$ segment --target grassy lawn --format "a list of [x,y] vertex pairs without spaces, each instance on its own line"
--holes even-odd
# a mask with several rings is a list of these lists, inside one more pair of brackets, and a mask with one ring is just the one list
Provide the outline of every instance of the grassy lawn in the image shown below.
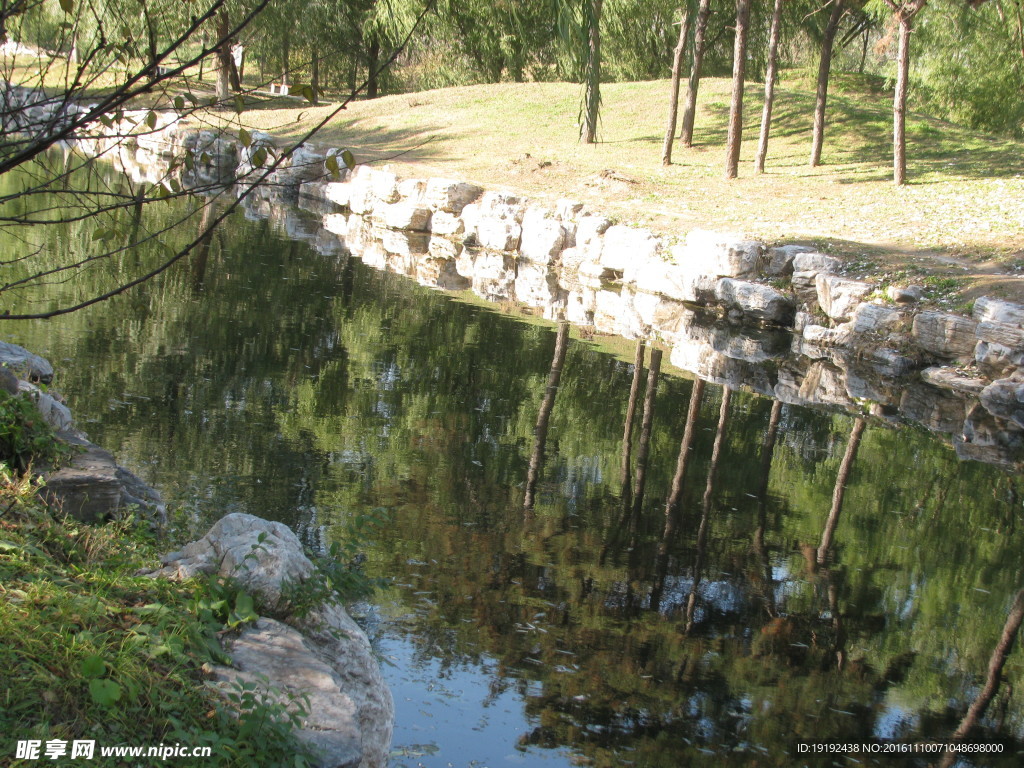
[[[576,138],[581,86],[567,83],[507,83],[443,89],[353,102],[319,134],[318,143],[350,147],[360,162],[387,164],[402,176],[442,175],[470,179],[485,186],[520,191],[541,202],[569,196],[620,220],[680,238],[695,227],[745,233],[770,243],[791,242],[813,245],[846,258],[851,273],[922,283],[927,275],[958,287],[948,291],[959,303],[985,293],[1024,301],[1024,143],[996,138],[916,113],[908,115],[908,185],[897,189],[891,182],[891,96],[880,80],[838,73],[832,79],[822,166],[809,168],[813,86],[806,72],[786,72],[778,88],[766,175],[754,176],[753,163],[762,106],[762,84],[748,83],[741,179],[724,179],[724,147],[731,83],[724,79],[702,79],[693,148],[674,147],[672,166],[661,165],[668,81],[604,84],[599,145],[581,145]],[[212,122],[265,130],[285,138],[298,138],[335,108],[335,103],[314,107],[295,99],[263,99],[238,116],[228,110],[207,116]],[[198,89],[212,87],[212,71]]]
[[[360,161],[388,164],[401,175],[451,175],[493,187],[520,190],[541,201],[570,196],[621,220],[680,237],[694,227],[737,231],[771,242],[795,242],[815,245],[847,258],[853,271],[866,274],[898,271],[912,280],[919,273],[956,278],[964,289],[961,298],[988,292],[1024,300],[1017,273],[1024,269],[1024,144],[974,132],[919,114],[909,115],[909,186],[897,189],[891,182],[891,100],[879,87],[853,76],[838,76],[832,86],[822,167],[808,167],[813,89],[795,77],[780,83],[766,174],[756,177],[752,169],[762,102],[760,85],[748,84],[741,179],[724,179],[724,150],[730,83],[720,78],[702,81],[693,148],[675,147],[671,167],[661,165],[668,81],[604,84],[600,144],[580,145],[575,129],[581,89],[572,83],[540,83],[481,85],[391,96],[353,103],[319,135],[319,143],[351,147]],[[294,139],[331,109],[276,101],[242,114],[243,124]]]

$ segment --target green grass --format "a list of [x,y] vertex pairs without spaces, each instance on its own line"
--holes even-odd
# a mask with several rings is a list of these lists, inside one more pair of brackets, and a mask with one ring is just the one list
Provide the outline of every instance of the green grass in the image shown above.
[[17,740],[91,740],[96,742],[94,765],[125,765],[124,760],[100,757],[99,746],[157,746],[161,744],[211,747],[211,765],[294,765],[306,755],[290,735],[298,720],[252,690],[237,691],[231,707],[204,684],[203,663],[225,660],[216,639],[227,617],[236,617],[240,599],[228,583],[176,583],[134,575],[138,569],[156,562],[157,547],[129,521],[95,527],[57,516],[38,501],[37,484],[27,476],[16,476],[0,463],[0,734],[0,763],[29,766],[36,762],[14,760]]

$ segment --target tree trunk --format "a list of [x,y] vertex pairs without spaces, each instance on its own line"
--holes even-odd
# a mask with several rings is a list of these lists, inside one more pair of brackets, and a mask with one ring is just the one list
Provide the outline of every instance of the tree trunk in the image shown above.
[[691,16],[691,11],[688,5],[682,8],[682,16],[680,24],[680,33],[673,57],[670,91],[669,114],[663,146],[662,164],[666,166],[671,165],[671,155],[678,115],[678,106],[682,61],[690,28]]
[[524,508],[528,510],[533,508],[535,489],[543,459],[550,416],[554,403],[566,354],[569,324],[563,321],[559,326],[556,338],[555,348],[544,398],[541,405],[534,431],[535,438],[528,471],[524,500]]
[[827,93],[833,46],[835,38],[844,9],[842,0],[832,0],[833,4],[832,10],[824,32],[819,63],[816,92],[816,99],[813,126],[812,148],[810,162],[811,167],[817,167],[820,163],[824,134]]
[[311,103],[315,106],[319,104],[320,84],[320,59],[318,55],[314,54],[311,61],[311,81],[310,83],[313,97]]
[[642,338],[637,343],[633,375],[627,407],[622,446],[621,471],[621,483],[625,493],[630,481],[630,471],[632,447],[632,433],[638,396],[642,380],[644,364],[645,342]]
[[286,30],[282,37],[281,46],[282,44],[282,64],[281,83],[284,85],[289,85],[291,81],[290,72],[290,35]]
[[216,96],[218,101],[225,102],[230,96],[230,73],[233,63],[230,48],[231,43],[229,38],[230,28],[230,22],[227,12],[221,9],[218,15],[218,30],[219,44],[217,50],[218,67]]
[[899,21],[898,52],[897,57],[897,77],[894,96],[893,111],[893,155],[894,183],[899,186],[906,184],[906,151],[905,118],[908,88],[909,64],[909,45],[911,30],[912,18],[900,16]]
[[637,455],[636,482],[633,498],[633,508],[634,518],[639,514],[645,489],[646,474],[653,420],[653,413],[658,384],[660,365],[663,353],[660,349],[652,348],[651,353],[642,419],[641,432]]
[[783,0],[775,0],[770,32],[768,59],[765,81],[765,91],[764,102],[758,148],[755,163],[755,173],[764,173],[768,144],[773,106],[775,82],[777,77],[777,57]]
[[733,68],[733,83],[727,143],[727,155],[726,178],[732,179],[737,177],[739,160],[742,141],[744,83],[751,0],[736,0],[736,21]]
[[379,90],[378,83],[378,73],[380,50],[380,42],[375,38],[371,41],[368,52],[367,98],[372,99],[377,98]]
[[696,104],[701,68],[704,52],[704,43],[706,34],[708,18],[710,14],[710,0],[700,0],[697,16],[694,40],[692,64],[688,82],[680,134],[679,138],[684,147],[692,147],[692,141],[695,117]]
[[600,48],[600,21],[602,10],[603,0],[588,0],[589,15],[587,20],[589,45],[587,63],[585,75],[586,82],[585,89],[585,117],[582,129],[582,141],[587,144],[594,144],[597,140],[597,124],[601,99],[600,94],[601,65]]
[[818,565],[823,565],[831,548],[835,530],[841,513],[846,487],[866,424],[864,418],[857,418],[839,468],[832,498],[832,504],[819,547],[816,554],[816,561]]

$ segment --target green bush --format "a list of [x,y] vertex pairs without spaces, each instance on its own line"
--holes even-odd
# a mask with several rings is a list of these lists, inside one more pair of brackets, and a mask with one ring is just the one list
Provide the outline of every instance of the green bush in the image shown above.
[[17,472],[23,472],[35,462],[54,463],[66,452],[66,447],[56,437],[53,430],[45,421],[33,403],[25,397],[0,390],[0,462],[4,463]]

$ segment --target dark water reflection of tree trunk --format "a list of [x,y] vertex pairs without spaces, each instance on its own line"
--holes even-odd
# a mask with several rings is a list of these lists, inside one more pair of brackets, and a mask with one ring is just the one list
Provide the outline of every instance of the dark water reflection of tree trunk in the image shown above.
[[824,564],[831,548],[834,535],[841,513],[846,488],[866,424],[864,418],[857,418],[841,462],[833,492],[832,505],[816,555],[816,561],[819,566]]
[[[955,743],[965,740],[984,714],[999,688],[1002,681],[1002,672],[1024,618],[1024,588],[1016,594],[999,640],[990,658],[986,680],[984,686],[969,708],[950,740]],[[962,754],[947,750],[938,764],[939,768],[950,768]]]
[[675,471],[665,508],[663,533],[657,549],[655,567],[656,580],[651,595],[651,609],[656,612],[659,608],[668,566],[668,554],[679,519],[678,505],[682,495],[685,475],[691,453],[695,427],[706,382],[698,379],[694,382],[691,392],[685,426]]
[[[621,481],[624,497],[628,497],[630,493],[630,474],[632,450],[632,434],[637,402],[642,381],[644,365],[645,343],[644,339],[639,339],[637,343],[632,382],[627,407],[622,446],[621,467]],[[624,504],[630,505],[627,499]]]
[[636,485],[633,495],[633,521],[639,516],[645,490],[648,460],[653,424],[653,415],[658,385],[662,355],[662,350],[652,348],[641,425],[641,431],[636,460]]
[[753,536],[753,550],[761,569],[762,589],[763,598],[768,615],[774,618],[776,614],[773,589],[772,569],[764,539],[766,528],[767,497],[771,468],[781,415],[782,403],[776,399],[773,403],[769,418],[768,428],[762,443],[761,456],[761,479],[757,494],[758,504],[757,526]]
[[192,292],[197,294],[203,289],[211,244],[214,233],[213,229],[209,226],[212,213],[212,206],[208,204],[203,208],[198,227],[202,235],[191,257]]
[[524,501],[524,509],[533,509],[535,489],[542,464],[549,422],[558,388],[567,348],[569,324],[564,321],[559,324],[553,357],[545,392],[534,431],[535,438],[528,471]]
[[701,582],[706,555],[707,538],[716,477],[728,416],[728,411],[731,399],[731,388],[723,388],[722,400],[713,448],[702,503],[702,512],[697,536],[696,551],[692,586],[687,600],[685,634],[689,634],[693,627],[698,588]]

